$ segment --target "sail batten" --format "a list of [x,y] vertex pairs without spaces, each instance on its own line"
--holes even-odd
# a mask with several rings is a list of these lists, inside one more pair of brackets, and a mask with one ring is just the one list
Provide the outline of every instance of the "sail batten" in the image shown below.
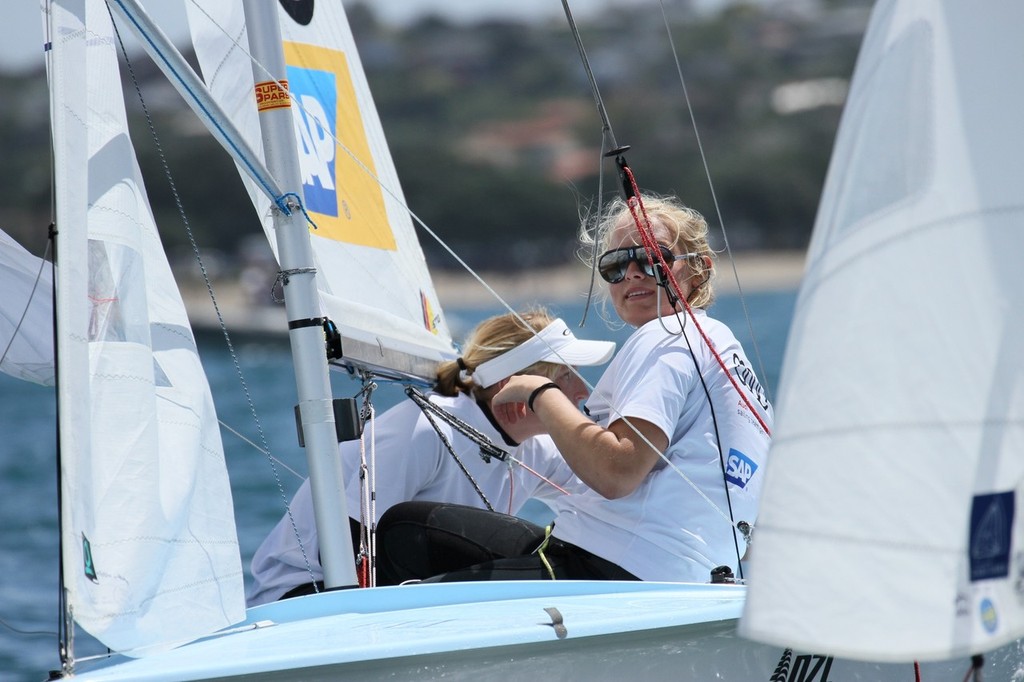
[[885,1],[877,3],[861,50],[828,173],[784,361],[777,406],[777,424],[752,553],[751,584],[740,633],[758,641],[813,649],[855,659],[885,661],[941,660],[991,650],[1024,635],[1024,518],[1024,362],[1016,348],[1024,330],[1024,270],[1018,265],[1024,237],[1019,178],[1024,176],[1024,144],[1018,131],[1024,93],[1011,85],[1024,51],[1014,32],[1024,21],[1024,7],[1012,2],[978,12],[957,1]]

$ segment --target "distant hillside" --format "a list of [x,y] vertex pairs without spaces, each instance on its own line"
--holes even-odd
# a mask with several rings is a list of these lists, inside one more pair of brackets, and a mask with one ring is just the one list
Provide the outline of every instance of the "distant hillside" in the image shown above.
[[[735,249],[802,249],[809,236],[841,108],[870,3],[847,0],[843,2],[802,2],[770,7],[735,5],[714,18],[681,11],[671,18],[671,44],[660,12],[609,12],[579,27],[618,142],[632,147],[627,157],[642,186],[653,191],[677,193],[705,214],[715,228],[723,221]],[[411,209],[472,265],[488,269],[556,265],[571,257],[579,214],[592,205],[597,191],[601,123],[568,25],[537,25],[495,21],[466,26],[428,18],[401,30],[379,23],[369,3],[349,8],[349,15]],[[202,246],[220,251],[228,265],[235,260],[241,238],[259,230],[234,169],[144,57],[133,65],[191,227]],[[48,104],[42,73],[0,80],[5,105],[0,111],[1,182],[0,225],[32,250],[41,253],[50,211]],[[137,102],[131,102],[137,147],[164,240],[172,248],[186,246],[185,231]],[[672,49],[677,55],[714,188],[714,202]],[[452,259],[425,235],[423,244],[432,268],[452,267]],[[618,191],[609,163],[605,190]]]

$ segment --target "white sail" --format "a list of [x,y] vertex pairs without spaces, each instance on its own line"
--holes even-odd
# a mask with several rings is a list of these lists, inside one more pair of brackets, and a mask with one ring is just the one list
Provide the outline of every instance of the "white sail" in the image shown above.
[[943,659],[992,649],[1024,635],[1024,359],[1019,346],[1024,334],[1024,199],[1024,137],[1019,129],[1024,106],[1019,70],[1024,61],[1024,3],[988,3],[983,8],[957,0],[882,1],[876,6],[861,51],[828,174],[785,358],[777,408],[777,425],[752,552],[751,586],[740,633],[757,640],[863,659],[898,661]]
[[61,0],[53,4],[49,30],[53,45],[49,65],[56,174],[59,406],[63,510],[62,515],[63,570],[69,606],[77,623],[112,649],[136,655],[199,637],[244,618],[242,572],[230,491],[215,411],[185,311],[160,243],[128,133],[113,35],[107,7],[102,0]]
[[[437,360],[453,357],[452,342],[415,232],[345,14],[340,3],[291,3],[297,17],[278,6],[286,61],[302,175],[305,207],[316,228],[311,228],[311,239],[318,266],[318,283],[324,311],[342,330],[345,356],[373,366],[432,377]],[[240,3],[211,0],[187,4],[194,46],[208,87],[257,150],[261,148],[256,101],[263,107],[277,107],[282,99],[275,83],[267,78],[255,86]],[[276,247],[267,198],[242,174],[272,246]],[[302,7],[310,8],[310,16],[301,16]]]
[[50,386],[54,383],[52,305],[52,266],[31,254],[4,232],[0,230],[0,289],[4,294],[0,299],[0,371],[20,379]]

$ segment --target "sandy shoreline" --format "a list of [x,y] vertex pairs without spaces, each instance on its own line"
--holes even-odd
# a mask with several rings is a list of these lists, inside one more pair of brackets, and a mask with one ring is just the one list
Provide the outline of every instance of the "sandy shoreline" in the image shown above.
[[[497,307],[495,295],[499,296],[514,309],[533,304],[551,306],[585,300],[590,282],[590,270],[580,262],[561,267],[512,273],[495,271],[478,274],[494,294],[469,273],[439,272],[432,274],[442,308],[471,307]],[[762,252],[738,254],[734,266],[727,258],[719,257],[716,290],[719,294],[735,293],[741,286],[744,293],[793,290],[798,286],[803,273],[805,253],[801,252]],[[237,280],[218,280],[214,285],[220,310],[229,329],[241,332],[283,332],[286,328],[284,306],[254,306],[247,300]],[[205,287],[200,281],[179,281],[190,320],[196,329],[219,329],[219,323]],[[597,288],[605,284],[598,278]]]
[[[511,274],[499,271],[480,273],[480,278],[507,302],[515,304],[530,303],[553,304],[585,298],[591,275],[589,269],[580,262],[556,268],[539,269]],[[718,272],[715,284],[717,293],[734,293],[741,288],[746,293],[795,289],[799,284],[804,269],[805,251],[784,251],[780,252],[759,252],[738,254],[735,259],[735,270],[727,257],[720,256],[717,265]],[[494,295],[482,284],[469,274],[441,272],[432,275],[442,307],[486,305],[494,301]],[[603,286],[599,278],[596,285]]]

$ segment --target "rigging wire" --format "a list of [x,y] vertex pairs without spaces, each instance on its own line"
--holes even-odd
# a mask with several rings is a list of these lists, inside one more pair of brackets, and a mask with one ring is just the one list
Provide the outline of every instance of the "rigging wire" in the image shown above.
[[487,463],[492,457],[506,463],[518,465],[532,475],[565,494],[569,492],[499,446],[495,445],[487,436],[469,424],[431,402],[427,396],[413,386],[406,387],[406,394],[419,406],[466,476],[470,479],[487,508],[493,511],[492,507],[456,454],[451,444],[440,430],[433,417],[435,416],[447,423],[479,447],[479,456]]
[[702,165],[708,185],[723,241],[737,287],[737,293],[748,329],[756,360],[766,395],[770,399],[770,391],[757,337],[754,331],[745,296],[733,253],[730,245],[726,228],[707,158],[686,83],[671,27],[663,0],[659,0],[663,22],[687,109]]
[[305,476],[290,466],[284,461],[274,455],[269,451],[262,447],[233,427],[222,420],[218,419],[220,426],[237,437],[240,440],[268,458],[300,480],[304,480]]
[[24,636],[40,636],[53,637],[59,634],[53,631],[29,630],[22,629],[13,625],[4,619],[0,617],[0,625],[14,633]]
[[[435,415],[442,418],[451,425],[455,426],[457,422],[468,429],[463,433],[479,445],[483,452],[484,444],[475,437],[480,437],[489,444],[488,439],[474,429],[430,403],[426,396],[411,387],[406,390],[407,395],[418,405],[441,441],[463,474],[470,483],[488,511],[494,512],[495,510],[488,498],[456,452],[450,441],[441,429],[435,419]],[[507,456],[502,450],[501,454]],[[447,415],[447,418],[441,415]]]
[[[601,122],[602,140],[600,153],[596,215],[601,216],[603,212],[604,158],[619,156],[629,149],[628,145],[620,147],[616,141],[608,114],[579,32],[569,5],[568,0],[562,0],[563,9],[583,64]],[[594,292],[596,281],[598,249],[600,241],[599,236],[595,233],[589,260],[591,264],[590,280],[587,297],[579,327],[584,327]]]
[[368,464],[366,451],[367,439],[364,429],[359,438],[359,460],[358,477],[360,484],[360,517],[358,545],[359,549],[356,554],[358,580],[361,587],[369,587],[376,586],[376,523],[376,413],[372,400],[373,393],[378,386],[369,372],[362,372],[361,377],[363,384],[360,394],[363,398],[363,406],[358,416],[363,424],[369,424],[369,445],[370,455]]
[[[58,584],[57,607],[58,611],[57,636],[58,657],[62,672],[67,675],[73,674],[75,662],[73,645],[74,625],[64,573],[64,529],[63,460],[60,424],[59,418],[54,424],[55,444],[56,489],[55,494],[58,533],[57,554],[57,576]],[[56,222],[56,168],[52,127],[50,128],[51,142],[48,150],[50,189],[50,223],[48,231],[48,240],[52,247],[51,275],[54,282],[51,293],[54,369],[54,403],[58,416],[61,408],[59,362],[59,350],[57,341],[58,321],[56,278],[57,255],[56,242],[57,235]],[[52,21],[53,13],[52,0],[45,0],[44,39],[44,58],[48,73],[53,73],[52,56]],[[52,96],[49,101],[51,122],[56,120],[56,113],[53,109],[54,102]]]
[[[73,672],[75,659],[73,650],[74,624],[64,572],[65,551],[64,546],[64,501],[62,472],[64,467],[60,421],[58,418],[55,424],[56,505],[58,528],[58,606],[59,613],[58,624],[58,647],[61,669],[68,674]],[[57,290],[55,285],[51,290],[52,310],[54,365],[54,397],[57,415],[59,416],[62,402],[60,386],[59,359],[59,345],[57,341],[58,321]],[[49,233],[50,240],[55,244],[57,231],[51,222]],[[55,247],[52,266],[56,276],[57,256]]]

